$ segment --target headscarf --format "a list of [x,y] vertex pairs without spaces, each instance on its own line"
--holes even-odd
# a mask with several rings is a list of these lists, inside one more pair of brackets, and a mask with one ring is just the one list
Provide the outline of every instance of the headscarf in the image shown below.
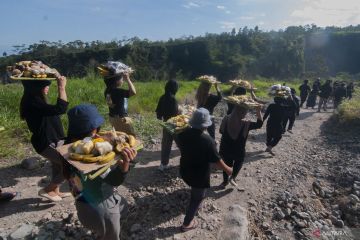
[[166,83],[165,88],[165,94],[174,95],[175,95],[178,90],[178,82],[176,80],[172,79],[173,80],[170,80]]

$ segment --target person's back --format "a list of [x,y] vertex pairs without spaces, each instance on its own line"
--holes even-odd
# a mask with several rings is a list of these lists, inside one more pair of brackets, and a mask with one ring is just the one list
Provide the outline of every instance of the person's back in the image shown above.
[[200,187],[198,188],[210,187],[206,180],[210,178],[210,163],[216,163],[220,158],[218,154],[214,154],[216,151],[216,145],[214,140],[210,136],[206,134],[201,130],[193,128],[189,128],[184,131],[178,135],[178,143],[181,154],[180,163],[180,173],[185,182],[189,185],[193,187]]
[[157,119],[166,121],[170,118],[175,116],[179,113],[177,99],[176,101],[175,95],[178,89],[178,84],[175,80],[171,80],[166,83],[165,88],[165,92],[160,98],[156,109]]
[[325,83],[325,84],[321,86],[319,96],[323,98],[329,98],[332,92],[332,88],[330,84],[331,83]]
[[305,95],[307,96],[311,90],[307,83],[302,84],[299,88],[301,97],[302,96],[306,96]]
[[340,100],[345,97],[346,97],[346,90],[345,86],[341,85],[342,86],[337,87],[334,93],[334,97],[336,100]]
[[277,103],[271,103],[268,107],[263,118],[266,119],[269,114],[269,118],[267,124],[268,125],[281,125],[284,113],[284,107]]

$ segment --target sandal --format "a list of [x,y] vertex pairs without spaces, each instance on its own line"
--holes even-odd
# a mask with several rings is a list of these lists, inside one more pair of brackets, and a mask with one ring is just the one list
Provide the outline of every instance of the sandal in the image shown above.
[[187,227],[183,225],[181,226],[181,230],[182,232],[186,232],[197,228],[198,224],[199,223],[195,220],[193,220],[191,225],[191,222],[188,227],[187,225]]
[[51,196],[43,189],[41,189],[38,193],[38,195],[47,199],[53,202],[57,202],[62,201],[62,198],[61,197],[57,195],[55,196]]
[[11,200],[17,196],[19,194],[16,192],[1,192],[0,195],[0,202],[7,202]]

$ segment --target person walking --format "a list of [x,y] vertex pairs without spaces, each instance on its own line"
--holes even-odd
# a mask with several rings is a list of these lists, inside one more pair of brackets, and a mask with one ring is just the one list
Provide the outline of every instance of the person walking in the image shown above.
[[230,179],[226,171],[223,171],[223,182],[220,186],[224,187],[230,182],[233,186],[238,187],[236,182],[236,178],[242,167],[245,157],[245,148],[248,135],[251,130],[262,128],[263,122],[261,111],[261,104],[256,109],[257,122],[244,120],[245,117],[248,111],[248,108],[243,106],[235,105],[231,113],[223,118],[220,128],[220,132],[222,135],[220,144],[220,148],[219,152],[226,165],[233,167],[233,171]]
[[266,145],[267,147],[265,151],[270,153],[270,154],[274,156],[275,155],[272,149],[278,144],[282,137],[283,129],[283,117],[285,113],[284,110],[285,112],[283,105],[284,99],[281,97],[274,97],[274,103],[272,103],[268,106],[264,115],[264,121],[269,117],[268,122],[267,120],[266,135],[267,133]]
[[337,86],[334,92],[334,109],[335,111],[338,107],[346,97],[347,95],[345,83],[341,83],[338,87]]
[[[170,118],[175,116],[179,114],[178,102],[175,97],[176,93],[178,90],[178,84],[176,80],[169,80],[165,86],[165,93],[160,98],[156,110],[156,114],[158,119],[166,122]],[[163,134],[161,144],[161,163],[158,170],[162,171],[169,167],[168,166],[171,150],[172,145],[174,138],[172,134],[167,130],[163,127]]]
[[212,123],[209,111],[204,108],[198,108],[193,114],[189,122],[190,127],[178,134],[178,145],[181,153],[180,162],[180,174],[185,183],[191,187],[190,194],[191,192],[190,202],[187,208],[185,217],[181,229],[183,231],[187,231],[197,227],[197,222],[194,218],[205,196],[206,190],[210,185],[211,164],[215,164],[229,175],[232,175],[232,168],[226,165],[221,158],[216,148],[215,140],[203,132],[212,124]]
[[59,116],[66,112],[68,105],[66,90],[66,77],[58,75],[57,77],[57,84],[58,96],[56,104],[52,105],[48,103],[47,97],[49,90],[50,81],[42,80],[30,80],[22,81],[24,88],[24,93],[21,100],[20,107],[20,117],[25,120],[32,135],[31,138],[31,143],[36,152],[51,162],[52,174],[50,182],[47,186],[39,191],[39,196],[49,199],[51,201],[61,201],[63,197],[71,196],[71,193],[61,193],[59,187],[64,180],[63,173],[63,157],[57,152],[55,148],[63,144],[64,134],[63,127]]
[[300,107],[303,107],[303,105],[305,102],[308,96],[311,91],[311,89],[309,85],[308,84],[308,80],[304,80],[303,84],[299,87],[300,93],[300,97],[301,101],[300,103]]
[[[106,87],[104,94],[109,110],[109,121],[116,131],[120,131],[124,132],[128,134],[135,135],[135,132],[133,126],[132,119],[128,117],[128,99],[136,94],[136,89],[130,78],[129,71],[121,71],[118,69],[123,67],[123,64],[119,62],[113,62],[109,61],[107,65],[110,71],[109,75],[104,75],[104,80]],[[128,89],[121,88],[125,82],[127,83]]]
[[288,121],[289,123],[287,130],[289,133],[293,133],[292,130],[293,127],[296,119],[296,116],[299,116],[300,110],[300,105],[299,103],[300,101],[298,96],[296,96],[296,90],[293,88],[291,88],[291,94],[286,100],[288,107],[286,115],[286,117],[283,121],[283,126],[284,132],[285,132]]
[[348,84],[346,88],[347,93],[347,97],[348,99],[352,99],[353,94],[354,90],[354,83],[352,82]]
[[328,100],[332,93],[331,80],[327,80],[325,84],[320,87],[320,91],[319,96],[320,98],[318,106],[318,113],[319,111],[320,113],[322,106],[324,111],[327,111],[327,104]]
[[[219,88],[217,83],[214,84],[217,94],[215,95],[210,93],[210,91],[212,84],[207,82],[202,81],[199,86],[197,90],[195,98],[196,98],[197,102],[197,108],[206,108],[212,116],[214,109],[219,102],[221,101],[222,97],[222,95]],[[216,127],[214,122],[212,119],[212,125],[210,125],[207,129],[208,132],[210,136],[214,139],[215,139],[215,131]]]
[[[130,162],[134,160],[137,154],[136,150],[129,148],[125,148],[121,153],[121,158],[103,174],[92,180],[86,178],[74,167],[68,163],[64,166],[64,174],[69,183],[71,191],[76,200],[75,205],[77,212],[79,221],[87,228],[97,234],[99,240],[120,240],[120,221],[121,217],[125,212],[127,204],[126,200],[119,194],[116,188],[123,183],[130,168]],[[72,108],[68,112],[68,117],[69,123],[67,143],[71,143],[86,137],[95,137],[99,131],[101,126],[104,122],[104,118],[99,114],[97,109],[94,105],[88,104],[82,104]]]

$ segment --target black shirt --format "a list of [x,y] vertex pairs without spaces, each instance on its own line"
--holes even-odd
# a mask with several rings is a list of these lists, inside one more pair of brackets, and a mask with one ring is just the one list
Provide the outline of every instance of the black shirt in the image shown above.
[[218,162],[221,158],[217,151],[215,141],[208,135],[197,129],[189,128],[181,132],[178,136],[178,143],[180,150],[181,154],[180,163],[180,174],[183,179],[189,186],[199,188],[210,188],[210,163],[214,163]]
[[67,111],[68,102],[67,102],[59,98],[58,97],[56,105],[47,104],[44,100],[39,97],[33,98],[28,98],[24,107],[24,117],[26,121],[30,131],[32,132],[31,142],[33,146],[37,153],[41,153],[43,151],[52,143],[56,143],[65,137],[62,124],[59,115],[63,114]]
[[338,101],[342,100],[341,99],[346,97],[347,95],[346,89],[347,88],[343,87],[339,86],[341,87],[337,87],[334,92],[334,99]]
[[106,101],[109,107],[109,115],[113,117],[117,116],[122,117],[123,117],[127,116],[128,110],[128,99],[130,96],[130,91],[125,89],[115,88],[105,92],[105,95]]
[[268,121],[267,122],[267,126],[279,127],[280,126],[281,128],[282,121],[284,114],[284,107],[279,104],[273,103],[271,103],[266,110],[265,114],[264,115],[264,121],[266,120],[268,116],[270,116]]
[[156,110],[157,118],[161,120],[167,121],[170,118],[177,115],[178,113],[178,105],[177,100],[176,100],[174,95],[172,94],[166,93],[160,97]]
[[222,97],[220,92],[219,91],[217,95],[212,94],[211,93],[208,97],[205,104],[203,105],[205,106],[198,106],[198,108],[202,107],[208,110],[211,115],[213,114],[214,109],[217,104],[221,101]]
[[246,141],[247,141],[249,131],[254,129],[258,129],[262,127],[263,123],[263,121],[257,118],[257,122],[242,121],[242,127],[236,139],[231,138],[231,137],[228,132],[227,125],[228,120],[228,116],[226,116],[223,121],[225,121],[224,124],[224,132],[222,132],[222,136],[220,146],[220,154],[225,157],[228,156],[234,157],[238,157],[244,154],[245,152]]
[[320,87],[320,91],[319,96],[323,98],[329,98],[332,92],[332,88],[329,84],[325,84]]
[[300,96],[307,96],[311,90],[310,86],[309,86],[306,84],[302,84],[299,88],[300,92]]

